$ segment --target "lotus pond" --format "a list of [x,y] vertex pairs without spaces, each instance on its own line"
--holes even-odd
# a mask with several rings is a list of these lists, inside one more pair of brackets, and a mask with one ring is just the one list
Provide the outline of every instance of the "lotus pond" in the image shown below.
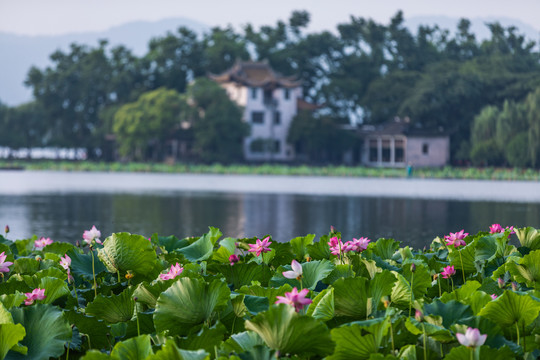
[[[101,233],[94,227],[84,233],[82,246],[39,238],[9,240],[9,233],[0,238],[0,359],[203,359],[534,359],[540,356],[540,232],[533,228],[512,229],[494,225],[488,231],[470,235],[462,231],[436,238],[423,250],[412,249],[392,239],[341,239],[341,235],[335,228],[315,241],[315,235],[294,238],[290,242],[278,243],[269,236],[258,238],[224,238],[218,229],[212,227],[200,237],[180,238],[155,234],[150,238],[128,233],[114,233],[101,242]],[[509,244],[510,238],[517,238],[519,246]]]

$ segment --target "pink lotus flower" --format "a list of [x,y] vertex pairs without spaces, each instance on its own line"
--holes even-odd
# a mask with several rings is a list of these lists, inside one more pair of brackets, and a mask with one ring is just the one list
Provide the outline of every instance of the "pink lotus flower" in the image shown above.
[[445,266],[441,274],[443,278],[447,279],[449,278],[456,273],[454,266],[447,266],[446,268]]
[[71,259],[66,253],[65,256],[60,258],[60,264],[63,268],[69,272],[71,264]]
[[7,235],[10,231],[10,227],[7,225],[6,224],[4,231],[5,229],[5,234]]
[[490,234],[493,234],[502,233],[508,230],[510,231],[510,234],[515,234],[514,227],[512,226],[508,226],[505,228],[504,228],[499,224],[492,224],[489,229],[490,230]]
[[467,236],[470,234],[468,233],[464,233],[464,232],[463,228],[461,231],[454,233],[449,233],[451,234],[445,236],[444,238],[448,246],[452,245],[456,248],[460,246],[466,246],[466,242],[462,240]]
[[230,255],[228,260],[229,260],[231,266],[232,266],[236,263],[239,262],[240,259],[239,258],[236,254],[231,254],[233,255]]
[[492,299],[493,300],[497,299],[498,296],[496,294],[492,294],[490,295]]
[[368,245],[371,240],[365,237],[362,237],[358,239],[355,238],[354,237],[352,241],[347,241],[343,246],[343,251],[346,252],[352,251],[355,252],[361,252],[367,249]]
[[4,251],[0,255],[0,272],[5,273],[9,272],[9,266],[13,265],[13,262],[5,261],[7,257],[7,254],[6,256]]
[[178,263],[175,264],[177,265],[171,265],[171,267],[169,271],[165,274],[160,274],[159,277],[162,280],[168,280],[173,279],[179,275],[183,272],[183,267]]
[[91,229],[89,230],[85,230],[83,234],[83,238],[85,242],[89,245],[91,245],[93,240],[97,241],[96,242],[101,244],[99,237],[101,237],[101,232],[93,225]]
[[262,253],[268,252],[272,250],[268,246],[273,242],[269,241],[269,237],[267,237],[261,241],[260,239],[257,239],[256,244],[249,244],[250,249],[247,251],[255,253],[257,257]]
[[415,314],[415,320],[419,321],[417,322],[422,322],[424,319],[424,315],[420,310],[416,309]]
[[285,271],[282,273],[285,278],[292,279],[296,279],[300,280],[302,276],[302,265],[295,260],[292,260],[292,261],[291,265],[292,269],[291,271]]
[[341,240],[337,237],[332,237],[328,243],[328,244],[330,248],[331,254],[335,255],[339,255],[342,251],[343,252],[344,245]]
[[52,244],[53,242],[54,241],[49,238],[42,237],[38,240],[35,240],[34,245],[37,250],[41,250],[46,246]]
[[301,310],[304,306],[312,303],[311,299],[304,297],[309,293],[309,289],[304,289],[298,292],[298,288],[294,287],[291,292],[286,292],[284,298],[283,296],[279,296],[275,297],[278,299],[274,304],[281,304],[281,303],[290,305],[294,306],[297,312]]
[[26,297],[25,301],[25,305],[32,305],[35,300],[42,300],[46,298],[46,295],[44,295],[45,289],[36,288],[30,293],[25,293]]
[[483,345],[488,335],[481,335],[479,330],[475,328],[468,327],[465,334],[458,333],[456,336],[460,344],[467,347],[471,347],[475,348]]

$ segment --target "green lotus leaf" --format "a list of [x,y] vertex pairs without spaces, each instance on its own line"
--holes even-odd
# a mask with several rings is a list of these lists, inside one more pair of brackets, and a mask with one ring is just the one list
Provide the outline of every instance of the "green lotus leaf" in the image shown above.
[[178,340],[178,346],[183,349],[188,350],[198,350],[202,349],[208,352],[214,352],[216,347],[220,345],[224,338],[227,331],[224,325],[218,322],[217,324],[210,328],[205,325],[198,332],[189,334],[189,336]]
[[52,277],[46,276],[48,277],[43,277],[40,281],[39,288],[45,289],[45,293],[46,297],[43,301],[43,303],[48,304],[53,302],[57,299],[61,297],[69,295],[70,291],[67,284],[64,280]]
[[225,263],[229,264],[229,257],[235,253],[236,249],[236,245],[237,239],[231,238],[226,238],[219,241],[219,247],[213,254],[212,259],[218,262]]
[[151,340],[149,335],[143,335],[119,342],[115,345],[111,353],[111,358],[121,360],[145,360],[148,356],[153,355],[151,344]]
[[314,240],[315,236],[314,234],[308,234],[308,235],[301,237],[297,237],[290,240],[290,242],[293,252],[296,256],[296,259],[300,261],[304,260],[305,255],[308,253],[308,245],[312,245]]
[[328,243],[329,240],[327,235],[322,236],[318,242],[315,242],[311,245],[306,245],[307,252],[310,256],[312,258],[316,260],[322,260],[330,258],[331,254]]
[[479,315],[487,318],[502,328],[513,326],[517,323],[518,326],[526,326],[533,322],[537,318],[540,311],[540,303],[529,295],[525,294],[520,294],[507,290],[495,300],[489,303],[480,311]]
[[272,275],[268,266],[261,266],[254,263],[238,263],[233,266],[227,263],[228,264],[215,264],[209,266],[209,270],[225,276],[228,284],[232,284],[234,290],[246,285],[250,285],[252,282],[256,281],[262,284],[267,284]]
[[476,242],[475,253],[475,261],[490,261],[497,257],[501,257],[504,256],[508,240],[507,234],[503,233],[496,233],[498,234],[493,234],[479,238]]
[[110,341],[107,334],[111,332],[110,326],[107,325],[104,321],[92,316],[88,316],[76,311],[66,311],[65,313],[70,323],[75,325],[81,334],[83,334],[88,337],[92,348],[102,349],[103,348],[109,348],[110,344]]
[[416,265],[416,269],[413,276],[413,274],[410,269],[410,264],[408,264],[403,266],[403,275],[393,271],[392,272],[395,276],[397,280],[393,287],[391,295],[392,302],[399,307],[408,307],[411,299],[411,281],[412,279],[412,291],[414,296],[412,298],[413,301],[424,296],[431,285],[431,277],[426,266],[422,265]]
[[353,271],[351,271],[350,266],[346,264],[337,264],[334,269],[323,281],[324,284],[330,285],[332,284],[339,279],[344,278],[348,278],[355,277],[356,273]]
[[476,246],[477,240],[474,240],[466,246],[461,248],[457,249],[453,247],[449,247],[451,250],[448,255],[449,261],[450,259],[450,264],[454,266],[456,270],[462,270],[462,267],[460,257],[460,252],[463,263],[463,268],[466,273],[473,273],[477,271],[475,263],[475,256]]
[[535,250],[526,255],[522,258],[516,263],[510,261],[506,263],[506,268],[517,282],[522,283],[526,283],[528,287],[533,287],[536,289],[540,289],[540,250]]
[[[89,281],[93,281],[92,262],[92,258],[90,253],[86,254],[82,254],[77,251],[71,250],[67,254],[71,259],[71,270],[74,277],[81,277]],[[93,250],[94,254],[94,271],[96,276],[103,272],[108,271],[104,264],[100,261],[97,250]]]
[[90,350],[80,359],[83,360],[111,360],[111,357],[108,355],[104,353],[100,352],[96,350]]
[[0,326],[0,360],[3,360],[6,356],[9,350],[15,346],[25,337],[26,333],[25,328],[20,324],[6,323],[2,323]]
[[365,276],[370,278],[372,280],[375,275],[376,274],[382,272],[383,269],[377,266],[377,263],[373,260],[369,260],[362,258],[361,258],[359,263],[358,264],[358,269],[357,274],[360,276]]
[[392,257],[399,248],[400,242],[390,238],[381,238],[376,241],[372,251],[382,259],[391,259]]
[[380,318],[378,319],[350,323],[337,328],[332,329],[331,333],[332,339],[336,344],[335,352],[326,359],[330,360],[369,359],[372,354],[380,353],[380,347],[384,339],[387,335],[390,324],[389,318]]
[[[472,351],[476,351],[479,356],[475,358],[482,359],[498,360],[515,359],[517,355],[511,350],[507,347],[503,347],[499,349],[494,349],[484,345]],[[471,349],[467,347],[463,346],[457,346],[459,347],[452,348],[448,354],[443,358],[446,360],[458,360],[469,359],[471,355]]]
[[396,279],[393,274],[386,270],[381,273],[376,274],[372,281],[362,277],[341,279],[333,283],[334,293],[335,315],[340,316],[350,317],[354,319],[364,319],[376,311],[383,296],[387,296],[391,294]]
[[324,290],[320,293],[314,298],[307,311],[307,315],[311,316],[319,320],[323,321],[327,321],[333,318],[335,313],[334,298],[334,288],[329,288]]
[[153,273],[157,263],[157,258],[155,250],[151,243],[145,237],[138,235],[134,235],[124,232],[122,233],[114,233],[103,242],[103,248],[98,250],[98,257],[108,269],[108,271],[114,273],[119,272],[123,275],[129,270],[136,276],[146,277]]
[[400,349],[399,355],[399,359],[402,360],[417,360],[417,358],[416,345],[406,345]]
[[263,255],[265,263],[275,267],[277,267],[283,264],[290,264],[295,257],[291,244],[289,242],[283,243],[278,242],[274,241],[270,246],[272,252],[264,253]]
[[255,315],[263,311],[269,310],[268,309],[270,304],[268,300],[268,298],[264,297],[249,295],[241,295],[244,296],[243,303],[246,309],[250,314]]
[[164,248],[167,252],[171,252],[185,247],[191,244],[190,243],[187,239],[178,239],[176,236],[172,235],[171,236],[163,237],[161,236],[157,237],[157,243],[159,246]]
[[243,294],[256,296],[268,298],[269,304],[274,304],[277,296],[284,296],[285,292],[289,292],[293,289],[288,283],[278,288],[266,288],[259,285],[244,286],[237,290],[237,292]]
[[240,333],[234,334],[222,344],[222,350],[228,353],[234,352],[238,354],[251,350],[256,346],[264,345],[264,342],[260,336],[256,332],[252,331],[245,331]]
[[35,240],[38,240],[36,235],[30,239],[28,239],[16,240],[14,243],[15,247],[12,247],[12,252],[20,256],[25,256],[29,255],[32,251],[34,244]]
[[118,295],[107,296],[99,295],[92,302],[87,305],[85,312],[89,315],[95,316],[100,319],[104,320],[108,323],[128,322],[133,316],[135,303],[132,296],[133,290],[128,288]]
[[19,258],[14,261],[14,263],[12,269],[13,272],[23,275],[25,274],[32,275],[36,273],[36,272],[40,270],[40,262],[33,258]]
[[536,250],[540,249],[540,232],[536,229],[532,227],[527,227],[523,228],[515,228],[514,230],[522,247],[526,247],[532,250]]
[[467,303],[470,305],[474,315],[478,315],[485,305],[493,300],[490,295],[482,291],[477,291],[467,299]]
[[296,313],[294,307],[284,304],[270,307],[268,311],[260,313],[252,319],[245,323],[246,329],[256,332],[271,349],[279,350],[283,354],[301,354],[308,357],[310,354],[322,356],[330,354],[334,346],[330,337],[330,333],[325,324],[309,316],[303,316]]
[[197,240],[188,246],[182,248],[177,251],[185,256],[185,258],[192,262],[202,261],[208,259],[212,256],[213,252],[214,245],[219,238],[223,234],[217,229],[210,226],[210,231],[202,236]]
[[26,335],[20,343],[28,348],[28,352],[26,356],[18,353],[8,352],[6,359],[24,359],[47,360],[52,357],[60,357],[64,352],[64,346],[71,340],[72,334],[72,329],[60,310],[50,305],[36,304],[23,308],[15,308],[11,310],[14,322],[23,326],[26,331]]
[[23,293],[19,292],[15,292],[15,293],[7,295],[6,294],[0,295],[0,301],[7,309],[11,309],[13,307],[17,307],[21,305],[26,298],[26,297]]
[[154,316],[154,324],[157,332],[163,332],[167,331],[169,335],[185,335],[194,326],[200,324],[208,319],[214,311],[218,311],[225,308],[230,297],[230,291],[225,282],[219,280],[215,280],[208,284],[201,280],[188,278],[180,278],[170,287],[160,295],[157,301]]
[[69,251],[73,249],[74,249],[74,245],[70,243],[64,242],[53,242],[52,244],[48,245],[43,248],[43,252],[47,253],[51,253],[59,255],[63,255],[67,253]]
[[172,280],[162,281],[158,281],[150,283],[146,282],[146,281],[139,284],[133,293],[133,297],[137,297],[137,301],[145,304],[151,308],[155,308],[156,303],[158,298],[160,294],[170,287],[176,280]]
[[443,327],[437,324],[433,324],[427,321],[430,317],[425,317],[426,321],[424,322],[419,322],[413,318],[407,318],[405,325],[410,332],[415,335],[420,335],[424,333],[424,328],[427,335],[437,341],[445,343],[455,341],[455,337],[450,331]]
[[444,303],[439,300],[435,300],[430,304],[424,305],[424,315],[430,315],[441,316],[443,320],[442,324],[445,328],[449,328],[452,324],[456,323],[462,319],[473,315],[472,311],[469,305],[466,305],[454,300]]
[[210,360],[209,354],[203,350],[192,351],[188,350],[182,350],[177,347],[174,340],[169,339],[156,354],[148,356],[145,360]]
[[[125,332],[126,338],[134,337],[140,334],[151,334],[155,333],[155,329],[153,321],[153,311],[139,312],[132,319],[127,322],[127,326]],[[138,323],[136,322],[138,317]],[[137,306],[135,309],[137,310]]]
[[[334,270],[335,266],[328,260],[317,260],[304,263],[302,263],[302,287],[314,290],[319,281],[323,280]],[[270,281],[270,285],[275,286],[280,286],[287,283],[300,289],[300,282],[296,279],[288,279],[283,276],[281,272],[291,270],[291,266],[289,265],[279,267],[274,276]]]
[[452,293],[445,293],[440,297],[440,301],[445,302],[445,303],[451,300],[456,300],[463,301],[467,299],[475,293],[482,286],[478,281],[470,280],[463,285],[459,288],[455,289]]

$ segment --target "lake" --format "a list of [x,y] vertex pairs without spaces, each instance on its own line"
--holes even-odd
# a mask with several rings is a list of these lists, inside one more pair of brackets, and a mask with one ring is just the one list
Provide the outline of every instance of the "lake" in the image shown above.
[[[95,224],[105,236],[113,232],[127,231],[147,236],[155,232],[161,235],[175,235],[179,237],[202,235],[209,226],[219,227],[226,237],[261,237],[270,233],[276,241],[287,241],[294,237],[313,233],[318,236],[329,233],[330,225],[341,231],[345,240],[355,237],[366,236],[372,239],[392,237],[414,247],[422,247],[430,243],[433,238],[463,229],[472,233],[487,229],[492,224],[540,227],[540,202],[533,196],[494,197],[497,201],[482,199],[467,200],[451,189],[445,193],[447,186],[463,187],[466,182],[454,181],[439,190],[440,197],[421,198],[400,193],[395,184],[410,186],[414,183],[400,178],[394,183],[385,183],[384,179],[369,179],[382,185],[394,184],[394,188],[381,195],[374,190],[366,194],[358,193],[357,189],[343,189],[344,179],[326,178],[322,188],[313,185],[317,179],[303,178],[301,182],[292,184],[298,191],[290,191],[282,184],[281,190],[272,188],[276,183],[299,180],[276,177],[237,177],[196,175],[187,177],[190,186],[182,185],[184,176],[166,174],[128,174],[3,171],[0,175],[0,227],[8,223],[11,229],[10,239],[29,237],[34,234],[70,242],[81,240],[82,232]],[[512,184],[484,182],[482,187],[497,186],[516,186],[520,189],[533,184]],[[429,190],[434,181],[425,181],[418,186]],[[228,181],[235,185],[225,192],[223,185]],[[269,184],[252,184],[270,179]],[[216,191],[207,190],[213,185]],[[359,188],[369,189],[369,184]],[[342,191],[354,195],[342,195]],[[211,183],[206,188],[205,181]],[[168,186],[159,185],[161,181]]]

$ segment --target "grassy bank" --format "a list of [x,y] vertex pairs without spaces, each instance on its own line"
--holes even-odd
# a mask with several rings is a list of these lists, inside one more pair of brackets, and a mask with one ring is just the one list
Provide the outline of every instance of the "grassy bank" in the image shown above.
[[[1,160],[0,169],[20,168],[30,170],[77,171],[131,172],[193,173],[202,174],[243,174],[266,175],[321,176],[370,177],[393,178],[407,178],[407,169],[396,169],[342,166],[293,166],[273,164],[249,165],[225,165],[215,164],[211,165],[193,164],[135,163],[78,162],[60,161],[9,161]],[[419,178],[450,179],[504,180],[513,180],[536,181],[540,180],[540,171],[532,169],[484,168],[462,167],[464,168],[446,167],[444,168],[418,168],[413,170],[412,177]]]

